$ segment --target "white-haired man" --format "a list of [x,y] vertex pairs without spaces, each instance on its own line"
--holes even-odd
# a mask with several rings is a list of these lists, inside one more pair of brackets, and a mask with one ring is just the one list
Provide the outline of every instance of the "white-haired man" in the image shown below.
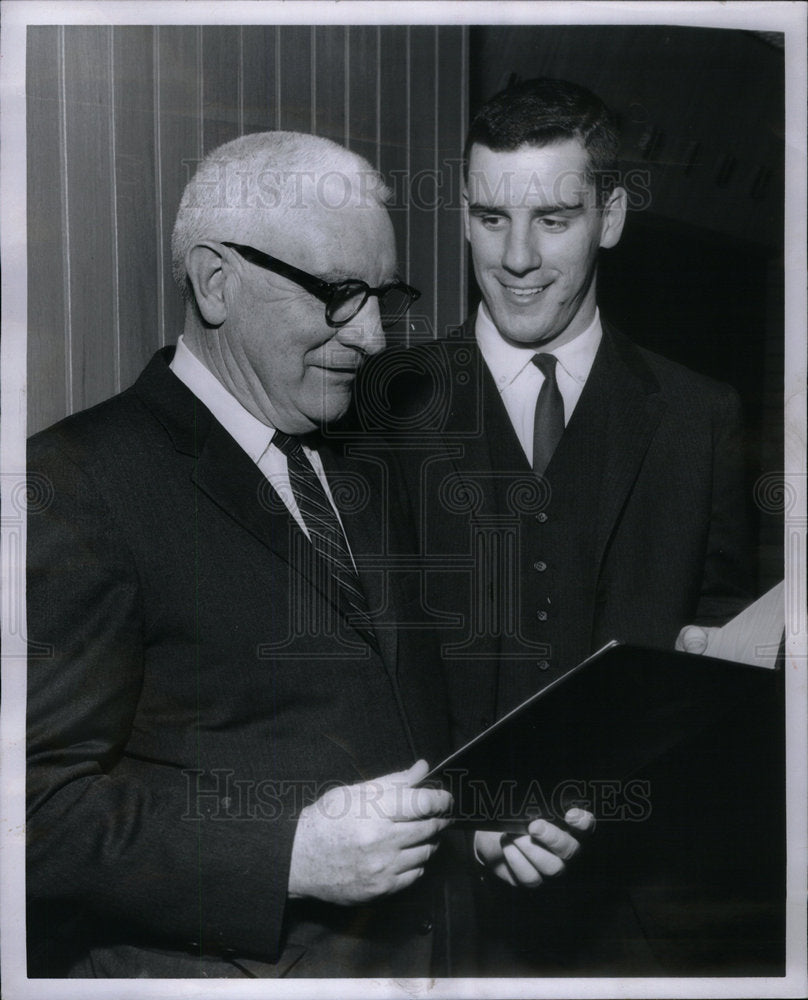
[[[178,348],[159,352],[132,388],[99,406],[69,418],[31,440],[30,467],[53,483],[54,501],[29,522],[29,635],[52,650],[51,657],[31,660],[29,687],[29,975],[182,977],[412,975],[448,972],[446,849],[431,863],[451,804],[448,792],[414,787],[447,748],[447,710],[438,657],[428,631],[395,629],[399,610],[418,602],[418,576],[384,560],[408,547],[398,490],[374,455],[347,467],[320,431],[346,411],[358,366],[383,346],[383,331],[418,294],[397,278],[393,236],[380,179],[365,161],[326,140],[289,133],[261,133],[231,142],[207,157],[183,196],[173,238],[174,268],[188,306]],[[552,829],[554,867],[577,846],[570,833]]]

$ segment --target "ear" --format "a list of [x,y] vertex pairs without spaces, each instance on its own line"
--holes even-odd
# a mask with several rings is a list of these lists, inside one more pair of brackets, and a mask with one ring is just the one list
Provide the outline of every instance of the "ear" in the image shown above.
[[202,317],[208,325],[218,328],[227,318],[227,305],[225,295],[226,276],[222,253],[217,243],[198,243],[190,248],[185,257],[185,269],[193,289],[197,306]]
[[619,242],[625,221],[627,202],[627,197],[625,189],[616,186],[607,200],[602,210],[601,235],[599,246],[603,248],[609,248],[614,246]]

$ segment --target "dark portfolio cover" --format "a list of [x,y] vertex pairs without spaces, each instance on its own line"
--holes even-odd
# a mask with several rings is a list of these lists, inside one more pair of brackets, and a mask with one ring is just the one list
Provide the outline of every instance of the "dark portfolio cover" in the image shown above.
[[[777,772],[769,771],[783,734],[776,721],[783,671],[679,652],[640,648],[613,641],[517,707],[434,767],[423,783],[439,783],[453,792],[456,822],[473,827],[520,831],[537,816],[559,822],[568,808],[583,805],[605,821],[619,807],[623,819],[639,820],[651,793],[667,798],[680,788],[647,788],[647,775],[679,772],[677,783],[692,781],[693,795],[699,786],[718,809],[729,791],[724,771],[736,776],[748,795],[759,784],[767,785]],[[744,811],[755,811],[751,800]]]

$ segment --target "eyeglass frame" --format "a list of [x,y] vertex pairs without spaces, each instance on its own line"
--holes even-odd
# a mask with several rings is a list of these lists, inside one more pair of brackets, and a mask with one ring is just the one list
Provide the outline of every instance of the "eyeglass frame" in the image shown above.
[[[256,248],[228,241],[222,241],[222,245],[232,249],[247,261],[292,281],[324,303],[326,323],[333,328],[340,328],[351,322],[364,307],[371,296],[381,297],[389,291],[396,289],[401,291],[409,299],[402,311],[386,324],[382,317],[382,326],[385,330],[399,321],[409,308],[422,295],[419,290],[401,281],[395,281],[375,289],[362,279],[351,278],[336,282],[329,282]],[[329,314],[333,300],[340,288],[355,286],[357,294],[362,293],[364,296],[355,311],[345,319],[335,320]]]

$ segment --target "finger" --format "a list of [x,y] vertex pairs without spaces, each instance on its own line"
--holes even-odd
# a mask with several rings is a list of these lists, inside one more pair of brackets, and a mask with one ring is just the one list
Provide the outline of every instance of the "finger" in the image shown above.
[[701,654],[706,650],[708,641],[708,636],[706,632],[703,628],[696,626],[686,626],[681,630],[677,639],[676,648],[692,654]]
[[576,807],[568,810],[565,814],[564,822],[569,826],[583,833],[591,833],[595,828],[596,824],[596,820],[594,815],[586,810]]
[[536,820],[529,825],[528,832],[533,840],[538,842],[553,854],[563,860],[568,860],[580,849],[580,842],[571,834],[544,820]]
[[404,771],[394,772],[376,778],[372,783],[380,786],[384,788],[402,786],[411,786],[419,783],[429,773],[429,766],[424,759],[420,759]]
[[525,840],[525,845],[533,845],[540,849],[544,850],[562,861],[570,860],[580,849],[580,843],[574,836],[545,821],[538,821],[531,823],[528,829],[531,838]]
[[407,780],[410,785],[417,785],[419,781],[423,781],[425,777],[429,774],[429,765],[424,759],[417,760],[407,772]]
[[424,873],[424,868],[413,868],[395,876],[391,892],[398,892],[408,887],[418,880]]
[[395,872],[402,873],[414,869],[419,868],[423,869],[430,859],[438,849],[438,842],[430,842],[418,846],[404,849],[399,852],[395,862]]
[[490,867],[491,871],[499,878],[506,882],[510,885],[516,887],[518,884],[507,864],[504,859],[504,854],[503,859]]
[[514,840],[514,846],[537,872],[544,877],[553,878],[563,873],[565,869],[565,862],[559,857],[550,851],[526,837],[521,837]]
[[529,888],[538,887],[543,881],[541,872],[522,851],[514,840],[507,838],[503,843],[502,851],[504,859],[516,883]]
[[402,773],[408,785],[414,786],[424,779],[429,772],[429,764],[423,759],[419,759],[406,771]]
[[395,799],[390,814],[395,821],[407,821],[438,816],[447,816],[451,811],[453,804],[453,798],[449,792],[441,789],[423,788],[398,788],[390,790],[387,797],[391,796]]
[[442,817],[406,821],[396,821],[392,829],[393,841],[399,848],[421,844],[436,840],[440,833],[450,825],[452,821],[448,818]]

